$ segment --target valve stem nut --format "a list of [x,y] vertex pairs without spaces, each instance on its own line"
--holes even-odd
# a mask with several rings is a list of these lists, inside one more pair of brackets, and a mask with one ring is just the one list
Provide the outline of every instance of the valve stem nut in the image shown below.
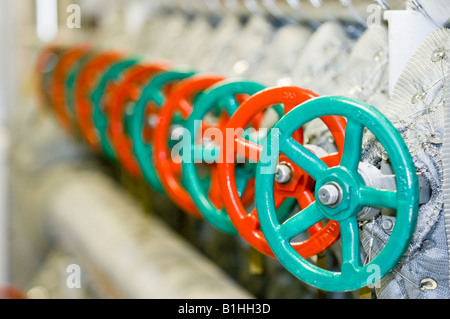
[[280,163],[277,167],[276,169],[275,176],[275,181],[281,184],[285,184],[291,181],[292,177],[292,170],[290,166],[288,164],[284,163]]
[[340,203],[342,195],[342,191],[338,184],[332,183],[331,183],[323,185],[319,190],[318,193],[318,200],[324,205],[332,207]]

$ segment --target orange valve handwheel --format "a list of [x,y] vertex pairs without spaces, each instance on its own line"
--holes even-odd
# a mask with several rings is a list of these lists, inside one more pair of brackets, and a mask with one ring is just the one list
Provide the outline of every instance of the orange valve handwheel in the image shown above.
[[90,96],[92,92],[96,87],[103,73],[107,71],[113,64],[124,58],[124,54],[116,51],[110,52],[111,51],[98,54],[85,64],[76,81],[75,88],[75,112],[78,125],[82,136],[91,147],[96,151],[100,151],[99,139],[97,133],[92,117],[92,104]]
[[105,101],[111,99],[110,95],[114,91],[115,83],[119,81],[126,70],[140,63],[142,59],[136,58],[127,58],[121,60],[113,65],[104,73],[90,97],[93,105],[92,112],[92,118],[94,126],[95,126],[100,147],[103,156],[107,159],[115,163],[117,162],[117,155],[107,136],[107,129],[109,120],[105,112]]
[[[254,163],[258,162],[262,149],[262,143],[258,144],[248,139],[244,139],[241,134],[234,135],[231,145],[227,144],[225,148],[220,149],[218,168],[219,172],[219,182],[227,213],[240,235],[256,249],[269,256],[274,256],[260,228],[256,207],[249,214],[245,209],[237,191],[235,171],[236,165],[236,156],[241,156]],[[257,93],[245,101],[232,116],[227,125],[227,129],[233,129],[236,133],[240,129],[244,130],[255,116],[273,106],[283,104],[285,113],[300,104],[310,99],[317,97],[313,92],[296,87],[277,87],[266,89]],[[314,181],[302,170],[285,156],[281,155],[279,163],[279,173],[276,177],[277,181],[275,188],[275,205],[278,209],[286,199],[295,198],[302,210],[314,201]],[[294,248],[303,256],[307,258],[317,254],[328,248],[339,239],[339,228],[336,222],[330,220],[324,228],[320,222],[309,228],[309,238],[295,243]],[[333,116],[320,118],[331,131],[338,149],[338,153],[327,155],[321,159],[330,166],[338,165],[343,147],[346,122],[344,118]],[[300,127],[293,137],[301,144],[303,144],[303,131]],[[279,218],[286,218],[289,216],[279,216]],[[253,179],[257,171],[253,171]]]
[[173,142],[178,140],[177,135],[182,138],[181,134],[185,131],[183,124],[192,112],[194,99],[205,90],[215,84],[226,78],[217,75],[203,74],[194,76],[178,83],[172,90],[161,110],[159,114],[159,119],[155,129],[153,142],[154,154],[153,152],[155,167],[162,185],[168,196],[173,199],[174,203],[187,213],[200,217],[201,215],[189,194],[182,183],[181,174],[181,166],[180,161],[172,157],[169,140],[173,135]]
[[36,63],[36,67],[35,71],[37,86],[37,93],[40,107],[44,110],[48,109],[53,107],[53,97],[50,88],[55,68],[58,64],[59,58],[65,51],[67,48],[60,46],[52,46],[54,45],[45,47],[39,55]]
[[65,88],[65,108],[73,130],[72,132],[74,137],[81,139],[79,127],[76,116],[75,99],[75,91],[77,79],[79,75],[82,71],[87,63],[93,58],[99,54],[98,50],[94,49],[89,52],[89,53],[84,55],[74,63],[66,79]]
[[27,297],[25,293],[17,288],[17,287],[11,285],[8,285],[4,286],[0,286],[0,299],[11,299],[9,300],[16,299],[27,299]]
[[82,44],[84,45],[76,46],[68,50],[61,56],[57,65],[55,68],[53,78],[52,76],[51,91],[54,97],[53,106],[55,115],[62,127],[69,133],[73,133],[72,121],[68,112],[66,103],[67,99],[67,92],[66,81],[69,75],[71,69],[78,61],[80,59],[90,52],[91,52],[92,46],[87,44]]
[[156,62],[158,63],[139,64],[131,68],[124,73],[121,81],[117,83],[111,96],[106,102],[106,113],[109,119],[109,123],[107,129],[107,133],[113,147],[117,155],[117,159],[130,175],[137,178],[142,175],[139,165],[133,153],[133,146],[132,141],[127,132],[127,118],[131,112],[130,108],[134,107],[141,94],[142,90],[152,77],[169,69],[169,64],[165,62]]

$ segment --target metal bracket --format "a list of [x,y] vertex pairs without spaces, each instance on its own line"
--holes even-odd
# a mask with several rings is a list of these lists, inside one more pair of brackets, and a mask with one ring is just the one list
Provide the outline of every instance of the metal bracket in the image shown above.
[[[392,190],[396,190],[396,181],[391,166],[384,160],[381,165],[381,170],[368,163],[362,162],[359,165],[358,171],[363,179],[366,186],[379,189]],[[429,183],[422,173],[418,173],[419,184],[420,188],[420,204],[424,204],[428,202],[431,196],[431,188]],[[382,208],[374,207],[366,207],[358,214],[358,220],[367,220],[371,219],[382,212]]]

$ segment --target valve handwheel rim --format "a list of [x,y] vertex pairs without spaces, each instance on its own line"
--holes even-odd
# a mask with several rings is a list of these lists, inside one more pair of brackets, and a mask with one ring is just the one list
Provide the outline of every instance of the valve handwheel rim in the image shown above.
[[[406,251],[414,232],[417,218],[419,202],[419,184],[413,160],[405,143],[397,130],[382,113],[366,103],[339,96],[334,97],[321,97],[306,102],[290,111],[276,125],[279,135],[270,134],[265,148],[279,142],[279,150],[292,159],[316,181],[315,196],[319,199],[319,194],[326,186],[339,187],[340,198],[332,204],[316,201],[281,225],[274,214],[273,201],[274,175],[279,154],[263,152],[257,165],[256,188],[256,204],[261,227],[266,238],[275,255],[284,266],[299,279],[322,290],[331,291],[350,291],[360,289],[383,277],[396,266]],[[341,232],[342,254],[341,272],[334,272],[317,267],[297,253],[292,247],[290,240],[324,217],[337,221]],[[290,137],[295,130],[314,119],[331,115],[341,116],[347,119],[344,147],[339,166],[329,167],[315,155]],[[366,206],[396,209],[396,221],[390,237],[383,249],[370,261],[363,266],[360,260],[360,242],[357,215]],[[362,155],[362,140],[365,128],[371,131],[386,150],[396,177],[397,191],[382,190],[366,186],[358,172],[358,167]]]
[[[238,234],[228,215],[223,207],[216,207],[220,204],[223,205],[223,200],[220,193],[217,170],[213,167],[211,171],[211,183],[208,193],[202,186],[195,162],[194,155],[194,151],[197,146],[196,140],[198,135],[200,122],[203,123],[205,115],[219,105],[223,108],[222,112],[225,111],[231,117],[238,107],[237,95],[252,95],[264,89],[263,85],[258,83],[240,79],[231,79],[222,81],[209,88],[195,101],[193,110],[184,127],[190,132],[190,139],[191,151],[188,159],[182,162],[183,175],[184,183],[194,202],[204,218],[212,225],[223,232],[235,235]],[[213,203],[212,194],[218,194],[217,199]],[[202,145],[202,162],[205,161]],[[219,153],[217,152],[214,159],[217,160]],[[221,123],[216,127],[221,130]],[[222,116],[218,118],[223,122]],[[244,181],[242,185],[246,188]],[[240,191],[244,192],[244,188]]]
[[93,107],[90,95],[97,85],[103,72],[104,72],[115,63],[124,58],[123,52],[104,52],[98,54],[87,62],[80,71],[75,84],[75,114],[80,134],[90,147],[96,151],[100,151],[100,149],[98,133],[93,122],[92,111],[93,113]]
[[66,48],[52,45],[47,47],[39,54],[38,59],[36,65],[35,73],[37,77],[38,87],[37,93],[40,107],[44,110],[47,110],[48,108],[53,109],[53,97],[51,93],[50,87],[53,80],[53,76],[56,65],[57,66],[60,56],[68,49]]
[[65,109],[67,114],[70,121],[70,125],[72,129],[72,133],[75,138],[79,139],[81,138],[79,124],[77,120],[75,102],[76,104],[76,89],[77,79],[86,64],[99,53],[94,49],[77,60],[77,62],[73,65],[68,74],[65,83]]
[[[234,155],[239,153],[239,149],[245,149],[245,154],[240,154],[256,163],[263,147],[253,142],[242,139],[242,136],[236,136],[234,145],[228,145],[220,151],[219,174],[219,179],[225,205],[228,215],[242,237],[260,252],[270,256],[274,256],[260,228],[256,208],[249,213],[245,209],[238,195],[236,188],[235,164]],[[297,87],[281,87],[269,88],[257,93],[245,101],[227,123],[227,128],[238,129],[244,129],[255,115],[277,105],[283,104],[285,113],[300,104],[312,98],[317,98],[316,93]],[[300,207],[305,207],[315,200],[312,193],[313,185],[309,176],[294,163],[285,157],[277,167],[275,178],[277,185],[275,189],[276,205],[277,209],[290,197],[296,199]],[[295,250],[306,258],[316,255],[333,245],[339,238],[339,228],[337,222],[331,221],[324,227],[319,224],[310,229],[310,238],[294,245]],[[335,165],[339,160],[343,146],[346,121],[342,118],[336,117],[324,117],[322,120],[331,131],[339,152],[334,154],[327,155],[324,159],[329,165]],[[296,131],[296,137],[299,143],[303,145],[303,131]],[[241,144],[243,148],[236,145]]]
[[125,72],[121,81],[113,92],[111,98],[107,103],[106,110],[109,121],[107,128],[107,134],[117,156],[118,161],[132,177],[139,178],[142,174],[138,162],[134,155],[132,147],[132,141],[126,130],[126,119],[129,105],[134,106],[147,82],[151,80],[155,75],[168,70],[169,64],[164,61],[145,64],[139,64],[131,68]]
[[[153,161],[153,153],[152,136],[146,136],[149,130],[151,135],[154,135],[154,128],[157,124],[159,113],[169,93],[164,91],[170,91],[170,86],[175,84],[182,80],[190,77],[196,74],[192,71],[180,70],[178,71],[170,71],[159,74],[152,78],[150,82],[145,86],[138,100],[133,108],[130,123],[130,130],[129,134],[132,140],[133,153],[135,156],[142,172],[144,178],[149,185],[157,192],[164,194],[164,190],[155,169]],[[155,121],[148,122],[153,119]],[[148,129],[146,134],[146,128]]]
[[117,156],[107,136],[108,119],[107,114],[107,110],[108,100],[112,99],[111,95],[116,88],[122,74],[141,61],[138,59],[126,59],[116,63],[109,68],[107,72],[103,74],[95,90],[91,94],[91,100],[93,105],[92,114],[92,120],[96,129],[100,146],[104,156],[115,163],[117,160]]
[[60,58],[58,64],[55,68],[52,83],[52,93],[54,97],[54,112],[61,125],[69,134],[73,134],[72,120],[66,106],[66,100],[68,91],[65,84],[71,69],[78,61],[88,54],[92,49],[92,45],[82,44],[84,45],[77,46],[66,51]]
[[175,204],[186,213],[199,217],[202,217],[190,195],[183,185],[178,172],[174,167],[175,163],[170,154],[168,139],[170,132],[170,128],[173,123],[175,115],[178,114],[186,121],[191,113],[193,108],[191,100],[198,94],[215,84],[225,79],[225,77],[211,74],[200,74],[191,77],[180,82],[174,87],[160,111],[158,124],[155,128],[155,132],[153,144],[154,148],[155,166],[157,172],[160,178],[161,183],[167,195],[172,198]]

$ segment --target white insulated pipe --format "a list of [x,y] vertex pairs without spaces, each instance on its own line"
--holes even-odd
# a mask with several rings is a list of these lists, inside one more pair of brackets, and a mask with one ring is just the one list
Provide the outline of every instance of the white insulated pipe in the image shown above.
[[47,197],[44,201],[43,211],[44,225],[61,248],[71,253],[82,262],[81,270],[93,274],[100,274],[99,282],[109,289],[109,293],[112,297],[138,299],[149,298],[156,299],[192,299],[203,298],[208,299],[253,298],[248,292],[236,283],[220,269],[156,217],[145,215],[140,206],[118,185],[105,175],[91,170],[82,171],[78,169],[64,174],[64,178],[51,183],[52,187],[45,192]]

